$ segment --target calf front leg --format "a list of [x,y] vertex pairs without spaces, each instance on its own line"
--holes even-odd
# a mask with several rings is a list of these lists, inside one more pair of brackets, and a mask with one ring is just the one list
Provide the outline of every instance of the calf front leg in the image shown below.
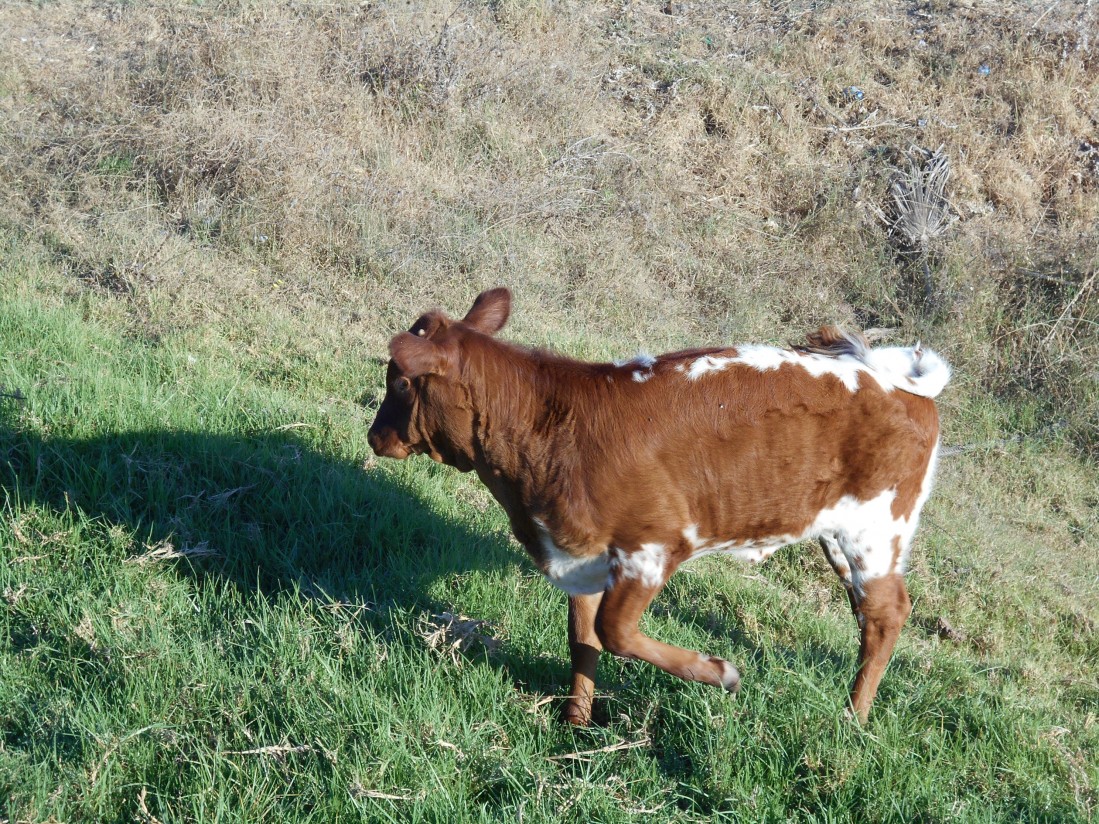
[[740,677],[736,668],[726,660],[657,641],[641,633],[638,627],[640,617],[664,584],[671,570],[663,570],[657,575],[650,569],[644,570],[645,574],[635,574],[637,570],[631,567],[629,555],[624,553],[621,561],[613,566],[608,588],[603,594],[596,618],[595,628],[604,648],[616,656],[643,660],[685,680],[697,681],[721,687],[734,694],[739,689]]
[[563,711],[563,720],[575,725],[585,726],[590,723],[594,691],[594,682],[598,660],[603,647],[595,628],[597,612],[602,598],[602,593],[569,596],[568,637],[572,670],[572,687]]

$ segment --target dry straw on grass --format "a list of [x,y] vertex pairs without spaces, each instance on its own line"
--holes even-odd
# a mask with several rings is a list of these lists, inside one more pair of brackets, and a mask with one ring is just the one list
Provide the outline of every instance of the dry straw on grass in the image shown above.
[[500,640],[482,631],[490,626],[484,621],[444,612],[423,618],[417,632],[430,649],[448,657],[454,663],[459,663],[462,655],[478,649],[492,655],[500,647]]
[[208,546],[207,542],[203,541],[193,545],[186,545],[178,547],[169,540],[166,540],[147,548],[147,552],[127,558],[127,563],[135,564],[140,566],[185,558],[192,559],[219,556],[218,551]]

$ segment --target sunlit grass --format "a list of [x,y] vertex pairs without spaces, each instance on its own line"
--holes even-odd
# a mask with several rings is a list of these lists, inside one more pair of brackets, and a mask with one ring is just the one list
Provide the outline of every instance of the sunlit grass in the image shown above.
[[[710,558],[676,576],[645,621],[647,630],[664,639],[730,657],[746,675],[739,698],[671,678],[641,663],[605,660],[600,669],[599,727],[572,732],[555,719],[567,681],[563,596],[538,578],[507,538],[505,519],[468,477],[425,463],[364,463],[366,411],[349,402],[316,405],[307,382],[293,394],[193,352],[185,340],[135,348],[115,324],[85,321],[78,306],[49,308],[29,290],[4,289],[0,381],[27,396],[4,401],[0,444],[5,500],[0,529],[2,647],[0,781],[10,820],[114,821],[148,813],[162,820],[373,820],[418,821],[575,820],[757,820],[775,818],[969,820],[1080,819],[1095,799],[1095,643],[1084,607],[1060,606],[1056,591],[1001,577],[988,557],[950,545],[973,538],[945,504],[931,507],[911,584],[918,604],[866,729],[845,719],[844,704],[858,641],[844,601],[815,547],[786,549],[758,574]],[[939,642],[928,628],[932,605],[992,648]],[[464,653],[438,634],[445,612],[481,620]],[[1081,609],[1077,634],[1035,632],[1032,624],[1059,609]],[[968,469],[945,467],[941,495],[950,496]],[[378,367],[366,363],[359,374],[364,386],[379,380]],[[961,457],[974,471],[986,459]]]

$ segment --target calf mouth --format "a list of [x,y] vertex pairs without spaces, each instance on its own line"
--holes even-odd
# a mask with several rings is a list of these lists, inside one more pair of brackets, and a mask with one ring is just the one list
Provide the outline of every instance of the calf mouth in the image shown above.
[[414,453],[410,445],[402,443],[393,429],[379,431],[371,430],[368,434],[368,442],[371,448],[377,456],[399,460],[404,460]]

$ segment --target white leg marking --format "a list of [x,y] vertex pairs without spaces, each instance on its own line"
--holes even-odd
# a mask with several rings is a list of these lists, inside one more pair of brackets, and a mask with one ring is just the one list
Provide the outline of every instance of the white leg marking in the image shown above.
[[719,680],[722,687],[727,691],[734,694],[739,691],[741,678],[739,672],[735,666],[727,660],[699,653],[697,657],[699,669],[704,670],[715,665],[720,671]]
[[711,659],[716,662],[720,662],[722,669],[721,683],[724,689],[731,693],[735,693],[739,691],[741,678],[739,672],[735,666],[729,662],[723,659]]

